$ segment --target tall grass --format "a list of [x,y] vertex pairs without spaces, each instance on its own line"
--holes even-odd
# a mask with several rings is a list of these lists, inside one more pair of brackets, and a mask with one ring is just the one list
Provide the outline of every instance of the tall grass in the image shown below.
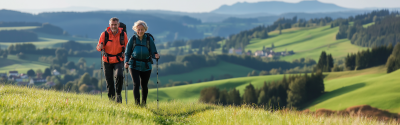
[[118,104],[101,98],[97,96],[81,94],[76,94],[31,88],[6,85],[0,85],[0,124],[208,124],[300,124],[388,124],[395,124],[395,122],[383,122],[360,117],[346,117],[336,116],[328,117],[322,116],[316,117],[311,114],[306,114],[296,111],[287,110],[271,111],[260,108],[253,108],[249,106],[243,106],[239,107],[229,106],[225,107],[194,102],[182,102],[178,101],[166,102],[161,102],[157,108],[157,102],[151,102],[145,107],[136,106],[131,102],[127,104]]

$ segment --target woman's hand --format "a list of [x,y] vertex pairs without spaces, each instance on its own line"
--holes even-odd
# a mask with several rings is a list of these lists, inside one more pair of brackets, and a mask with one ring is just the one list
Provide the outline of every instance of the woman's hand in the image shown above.
[[124,66],[126,70],[129,66],[128,63],[129,62],[126,62]]
[[155,58],[158,59],[159,59],[159,54],[155,54]]

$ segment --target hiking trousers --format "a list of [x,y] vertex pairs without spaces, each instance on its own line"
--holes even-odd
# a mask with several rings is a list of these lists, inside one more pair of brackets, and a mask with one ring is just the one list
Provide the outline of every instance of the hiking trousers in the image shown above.
[[134,85],[133,89],[133,93],[135,100],[135,104],[139,105],[140,103],[140,97],[139,88],[141,85],[142,89],[142,104],[144,104],[145,105],[147,101],[148,89],[148,82],[151,74],[151,70],[142,72],[132,68],[129,68],[129,71],[131,76],[133,80],[133,85]]
[[[117,102],[122,103],[122,98],[121,93],[123,86],[123,62],[115,63],[109,63],[103,62],[104,72],[107,85],[108,94],[108,98],[111,100],[115,100],[115,92],[116,90],[117,96]],[[116,82],[114,82],[114,77],[116,80]],[[115,84],[116,88],[115,90],[114,84]]]

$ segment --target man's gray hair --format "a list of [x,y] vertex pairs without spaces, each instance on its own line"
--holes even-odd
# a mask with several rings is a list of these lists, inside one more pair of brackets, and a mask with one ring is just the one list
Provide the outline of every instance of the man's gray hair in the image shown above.
[[114,17],[109,20],[109,24],[111,24],[112,21],[117,21],[117,23],[119,23],[119,19],[116,17]]

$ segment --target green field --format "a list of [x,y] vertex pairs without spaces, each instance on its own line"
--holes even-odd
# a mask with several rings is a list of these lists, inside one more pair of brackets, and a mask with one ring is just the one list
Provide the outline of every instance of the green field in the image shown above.
[[[135,106],[132,102],[120,104],[116,104],[98,96],[81,94],[76,94],[29,88],[6,85],[0,85],[0,120],[0,124],[161,124],[163,125],[176,124],[266,124],[280,125],[281,124],[372,124],[382,124],[383,122],[364,117],[350,117],[334,116],[328,117],[324,116],[316,117],[314,115],[290,110],[270,111],[262,109],[257,109],[246,106],[236,107],[226,107],[190,102],[181,102],[177,101],[171,102],[161,102],[158,110],[155,102],[148,103],[146,107]],[[395,121],[385,122],[387,124],[395,124]]]
[[[234,77],[241,77],[246,76],[249,72],[253,71],[253,69],[246,67],[223,61],[221,61],[215,66],[202,68],[186,73],[165,76],[159,77],[159,81],[163,84],[168,83],[170,79],[171,80],[176,81],[188,81],[192,80],[193,83],[195,83],[200,79],[202,82],[205,78],[210,79],[211,75],[213,75],[216,79],[221,75],[225,74],[229,74],[233,76]],[[152,81],[157,81],[156,78],[151,78]],[[157,67],[152,67],[155,68]]]
[[51,65],[49,64],[36,61],[33,58],[35,57],[31,57],[27,55],[27,60],[18,59],[18,57],[14,55],[8,55],[7,59],[1,59],[0,64],[0,73],[4,73],[9,71],[13,71],[15,70],[19,72],[20,73],[24,73],[26,74],[28,70],[32,69],[35,70],[40,69],[43,71]]
[[[323,73],[326,75],[325,80],[325,90],[327,93],[323,95],[310,104],[309,109],[313,111],[316,109],[323,108],[335,110],[341,110],[351,106],[367,104],[378,108],[388,110],[392,112],[400,112],[400,98],[400,94],[398,81],[400,81],[400,70],[386,75],[384,66],[379,66],[371,68],[357,71],[347,71],[341,72]],[[197,101],[200,95],[200,92],[203,88],[215,86],[221,89],[226,89],[228,90],[234,88],[238,89],[242,95],[246,85],[247,86],[251,82],[256,88],[260,88],[263,85],[264,81],[276,81],[282,79],[283,75],[269,75],[263,76],[244,77],[221,80],[200,83],[173,87],[159,88],[159,100],[163,102],[168,101],[177,100],[185,102],[190,102]],[[155,101],[157,92],[156,89],[149,89],[149,101]],[[132,90],[128,90],[128,100],[133,100],[133,94]]]
[[[38,41],[24,42],[27,43],[32,43],[38,48],[49,48],[60,47],[62,43],[64,43],[68,41],[69,40],[75,40],[76,42],[83,43],[88,43],[92,45],[94,48],[97,44],[97,40],[93,39],[77,37],[68,36],[58,35],[53,35],[42,33],[35,32],[38,36],[39,40]],[[27,26],[23,27],[0,27],[0,30],[28,30],[38,28],[37,26]],[[22,42],[0,42],[0,46],[4,46],[6,47],[12,44],[19,43],[24,43]]]
[[331,53],[334,58],[338,58],[345,57],[349,53],[358,51],[367,48],[352,45],[348,39],[344,39],[336,40],[335,38],[338,31],[339,27],[331,28],[328,26],[322,26],[324,27],[301,28],[294,28],[282,30],[282,34],[278,36],[278,31],[269,32],[270,38],[264,39],[255,39],[251,40],[249,45],[246,46],[245,51],[250,50],[253,52],[257,50],[261,50],[263,46],[267,47],[271,47],[271,44],[274,43],[274,51],[278,52],[287,50],[288,51],[293,50],[296,54],[288,56],[282,57],[281,56],[281,60],[292,61],[293,59],[306,58],[311,58],[317,61],[322,51],[326,51],[327,53]]
[[[257,88],[261,87],[264,83],[264,81],[277,81],[282,79],[284,75],[270,75],[268,76],[259,76],[245,77],[235,78],[220,80],[205,82],[187,85],[172,87],[163,88],[159,88],[159,100],[162,101],[166,101],[177,100],[185,102],[190,102],[197,101],[200,96],[200,92],[203,88],[215,86],[221,89],[227,89],[227,90],[235,88],[239,90],[243,94],[245,86],[247,86],[250,82]],[[156,89],[149,89],[149,96],[148,94],[149,101],[153,101],[156,100],[157,94],[157,93]],[[129,100],[133,100],[133,94],[132,90],[128,90],[128,98]],[[122,92],[122,93],[124,97],[125,92]]]
[[325,89],[328,93],[325,94],[314,101],[308,109],[313,110],[320,108],[324,108],[328,109],[339,110],[344,109],[351,106],[367,104],[381,109],[388,110],[392,112],[400,112],[400,90],[399,92],[400,86],[399,82],[400,80],[400,70],[398,70],[389,74],[383,73],[378,73],[365,75],[361,75],[352,77],[335,79],[331,80],[325,82]]

